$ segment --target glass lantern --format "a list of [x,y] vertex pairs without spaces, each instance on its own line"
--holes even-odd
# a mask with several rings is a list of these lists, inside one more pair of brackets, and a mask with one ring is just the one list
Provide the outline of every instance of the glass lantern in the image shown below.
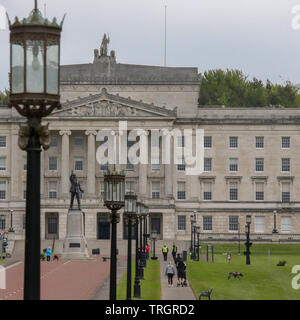
[[135,194],[131,193],[127,193],[125,196],[125,208],[124,213],[126,214],[130,214],[132,215],[136,213],[136,204],[137,196]]
[[[51,21],[43,17],[36,5],[28,17],[20,21],[16,17],[13,23],[9,20],[10,34],[10,54],[11,58],[10,69],[10,97],[9,106],[14,107],[24,116],[47,116],[44,113],[48,111],[41,107],[50,106],[60,108],[60,92],[59,88],[60,78],[60,41],[63,21],[58,25],[56,18]],[[24,108],[20,112],[19,105],[26,105],[40,106],[39,109],[33,108],[29,110]],[[30,112],[35,114],[27,114]]]
[[251,224],[251,215],[247,215],[246,218],[246,222],[247,224]]
[[158,233],[156,230],[152,230],[151,236],[154,241],[157,237]]
[[119,209],[124,206],[125,202],[125,176],[123,173],[113,172],[107,172],[104,176],[104,203],[108,208],[113,209]]
[[200,234],[200,226],[196,225],[198,226],[195,226],[195,230],[196,234]]

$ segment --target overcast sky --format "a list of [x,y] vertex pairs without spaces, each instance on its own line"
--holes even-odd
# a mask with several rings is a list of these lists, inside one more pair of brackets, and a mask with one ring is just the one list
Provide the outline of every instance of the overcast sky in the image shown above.
[[[219,68],[239,68],[251,77],[255,76],[264,81],[268,78],[275,82],[291,81],[300,84],[300,29],[294,30],[291,23],[296,14],[292,14],[292,8],[300,4],[300,0],[46,0],[38,0],[40,9],[44,14],[44,3],[47,4],[47,16],[62,18],[63,14],[67,13],[62,35],[61,64],[89,63],[93,61],[93,50],[100,47],[103,33],[108,32],[111,40],[109,50],[115,50],[118,63],[164,65],[164,9],[167,4],[167,66],[195,66],[202,74],[205,70]],[[6,25],[6,30],[0,30],[0,90],[8,86],[9,56],[9,33]],[[33,6],[34,0],[0,0],[0,5],[4,6],[12,21],[15,15],[21,18],[28,15]]]

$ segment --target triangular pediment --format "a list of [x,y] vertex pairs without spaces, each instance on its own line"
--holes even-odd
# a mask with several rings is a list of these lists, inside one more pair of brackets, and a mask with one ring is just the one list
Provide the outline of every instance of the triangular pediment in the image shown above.
[[101,94],[91,95],[87,97],[65,102],[60,110],[52,113],[52,117],[159,117],[176,118],[176,109],[172,110],[167,109],[164,107],[159,107],[152,104],[148,104],[142,101],[138,101],[116,95],[109,94],[106,89],[102,89]]

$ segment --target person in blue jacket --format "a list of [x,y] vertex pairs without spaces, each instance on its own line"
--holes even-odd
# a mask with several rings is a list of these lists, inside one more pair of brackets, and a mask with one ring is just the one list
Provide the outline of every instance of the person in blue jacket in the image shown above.
[[46,251],[47,262],[48,261],[49,262],[51,257],[52,251],[50,247],[48,247]]

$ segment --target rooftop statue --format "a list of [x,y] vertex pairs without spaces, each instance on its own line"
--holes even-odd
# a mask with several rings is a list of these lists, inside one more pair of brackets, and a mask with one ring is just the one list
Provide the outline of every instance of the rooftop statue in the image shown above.
[[107,56],[108,54],[108,43],[109,45],[110,41],[109,35],[107,38],[106,34],[104,34],[101,45],[100,50],[100,56]]

